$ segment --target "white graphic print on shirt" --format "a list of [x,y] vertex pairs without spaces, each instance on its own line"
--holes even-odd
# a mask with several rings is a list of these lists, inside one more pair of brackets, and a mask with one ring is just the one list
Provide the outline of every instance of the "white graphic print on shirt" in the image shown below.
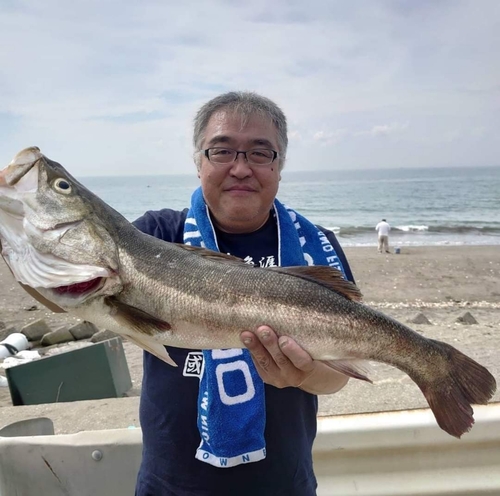
[[200,377],[203,369],[203,353],[200,351],[193,351],[189,352],[186,358],[183,371],[183,375],[187,377]]
[[244,258],[245,263],[253,265],[257,265],[262,268],[267,267],[276,267],[277,265],[275,261],[275,258],[272,254],[271,256],[261,257],[261,258],[258,262],[254,262],[253,257],[248,256]]

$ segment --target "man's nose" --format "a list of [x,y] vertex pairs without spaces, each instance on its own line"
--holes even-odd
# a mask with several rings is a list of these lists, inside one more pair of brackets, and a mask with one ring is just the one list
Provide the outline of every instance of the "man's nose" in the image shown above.
[[249,165],[244,155],[240,153],[237,156],[230,170],[230,174],[236,177],[241,178],[247,177],[252,175],[253,173],[252,169]]

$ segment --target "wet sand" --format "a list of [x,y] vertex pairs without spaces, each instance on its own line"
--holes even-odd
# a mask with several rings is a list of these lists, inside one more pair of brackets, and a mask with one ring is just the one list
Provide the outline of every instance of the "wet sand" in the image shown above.
[[[444,246],[403,248],[401,254],[379,254],[375,248],[346,248],[346,253],[366,303],[405,323],[419,312],[425,313],[432,325],[411,325],[414,329],[426,336],[448,342],[486,366],[500,382],[500,246]],[[80,431],[139,426],[138,407],[142,375],[142,350],[130,343],[123,343],[134,387],[123,398],[13,407],[7,387],[0,388],[0,427],[15,421],[40,416],[48,416],[54,421],[56,433],[71,433]],[[426,403],[420,391],[406,375],[396,369],[380,364],[374,364],[371,375],[374,385],[351,380],[346,388],[334,395],[320,397],[320,415],[329,415],[426,407]],[[51,327],[55,328],[73,319],[63,314],[54,314],[40,306],[16,284],[4,263],[0,261],[0,320],[18,328],[33,320],[44,318]],[[468,311],[477,319],[478,325],[464,325],[455,320]],[[500,393],[496,392],[494,401],[500,401]],[[27,310],[37,304],[37,310]]]

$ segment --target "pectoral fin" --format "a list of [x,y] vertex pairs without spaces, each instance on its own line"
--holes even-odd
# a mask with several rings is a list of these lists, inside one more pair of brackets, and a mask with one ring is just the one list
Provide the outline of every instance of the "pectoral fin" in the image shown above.
[[[135,344],[172,366],[177,367],[177,365],[170,357],[165,347],[151,337],[171,330],[170,324],[147,313],[137,308],[124,303],[115,297],[107,297],[104,301],[111,309],[110,313],[117,323],[125,328],[129,332],[122,332],[124,336]],[[133,336],[130,332],[134,332]]]
[[171,327],[169,323],[137,308],[122,302],[117,298],[113,296],[105,298],[104,302],[112,309],[110,313],[117,323],[127,328],[131,328],[138,333],[148,336],[153,336],[158,334],[161,332],[170,331]]

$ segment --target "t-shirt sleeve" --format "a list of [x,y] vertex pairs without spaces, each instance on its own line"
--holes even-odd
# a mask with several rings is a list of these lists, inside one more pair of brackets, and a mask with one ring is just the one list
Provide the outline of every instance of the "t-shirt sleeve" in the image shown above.
[[188,209],[179,211],[168,209],[164,209],[156,211],[148,211],[142,216],[131,223],[141,231],[145,233],[168,242],[182,243],[183,239],[184,223],[187,215]]
[[331,231],[318,225],[317,227],[324,233],[332,245],[336,253],[339,258],[342,265],[347,278],[351,282],[355,283],[355,280],[348,262],[343,250],[336,237],[334,233]]

